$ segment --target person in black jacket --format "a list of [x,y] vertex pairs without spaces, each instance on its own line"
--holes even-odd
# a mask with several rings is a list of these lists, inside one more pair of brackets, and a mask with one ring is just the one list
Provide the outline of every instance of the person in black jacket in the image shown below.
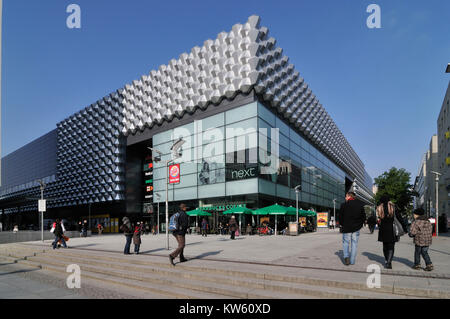
[[[361,228],[362,228],[366,217],[364,209],[364,203],[356,198],[356,194],[353,192],[348,192],[346,195],[346,202],[342,204],[340,208],[339,219],[341,230],[343,234],[343,249],[345,265],[354,265],[356,259],[358,242]],[[350,241],[351,243],[351,250],[350,247]]]
[[395,207],[395,205],[390,201],[390,197],[387,195],[383,195],[380,199],[380,203],[376,209],[378,218],[380,219],[379,228],[378,241],[383,242],[383,251],[386,263],[385,264],[385,268],[392,269],[392,262],[394,254],[395,243],[400,239],[394,235],[394,231],[393,227],[394,221],[394,214],[397,219],[402,225],[403,231],[407,228],[401,215]]
[[122,221],[123,223],[120,229],[123,231],[126,238],[126,242],[124,250],[124,254],[127,255],[131,254],[130,253],[130,250],[131,242],[133,238],[133,232],[134,234],[133,228],[131,222],[128,217],[123,217]]
[[61,241],[61,242],[66,249],[67,247],[63,234],[64,236],[65,229],[63,224],[61,220],[60,219],[56,219],[53,230],[53,235],[54,233],[55,239],[53,243],[52,242],[53,249],[56,249],[58,242]]
[[182,202],[179,207],[180,207],[178,219],[177,223],[178,225],[178,229],[173,231],[173,235],[174,235],[178,243],[178,248],[169,255],[169,259],[171,264],[175,266],[173,260],[178,256],[180,256],[180,262],[184,262],[188,260],[184,257],[185,237],[189,225],[188,221],[188,217],[186,213],[186,205]]

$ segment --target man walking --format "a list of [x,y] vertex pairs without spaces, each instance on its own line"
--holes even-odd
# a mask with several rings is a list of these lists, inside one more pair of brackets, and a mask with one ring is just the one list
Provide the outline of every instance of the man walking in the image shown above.
[[178,243],[178,248],[169,255],[169,259],[171,264],[175,266],[173,260],[178,256],[180,256],[180,262],[184,262],[188,260],[184,257],[185,237],[188,227],[188,217],[186,213],[186,205],[182,202],[179,207],[180,207],[178,214],[177,225],[177,229],[173,231],[173,235],[174,235]]
[[[360,230],[363,226],[366,216],[365,217],[364,204],[360,200],[356,199],[356,194],[353,192],[347,192],[345,199],[347,201],[340,206],[339,220],[341,231],[343,234],[343,249],[345,265],[354,265],[356,260],[358,240],[360,234]],[[351,243],[351,249],[350,246],[350,241]]]
[[55,238],[54,242],[52,243],[53,249],[56,249],[57,246],[59,241],[61,241],[62,245],[66,248],[67,248],[66,241],[65,243],[64,235],[65,229],[63,224],[61,220],[60,219],[56,219],[54,226],[50,231],[54,234]]

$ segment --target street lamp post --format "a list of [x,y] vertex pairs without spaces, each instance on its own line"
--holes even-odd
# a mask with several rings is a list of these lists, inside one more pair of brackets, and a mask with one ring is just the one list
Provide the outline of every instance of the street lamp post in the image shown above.
[[294,189],[295,189],[296,195],[296,217],[297,231],[297,235],[299,230],[298,223],[299,218],[298,211],[298,197],[299,193],[301,190],[301,185],[297,185]]
[[[41,211],[41,239],[43,243],[44,241],[43,218],[44,213],[45,212]],[[43,193],[46,185],[45,184],[42,180],[37,181],[40,183],[41,199],[42,201],[44,198]]]
[[159,207],[159,201],[161,197],[158,193],[155,193],[155,197],[156,196],[158,200],[157,213],[157,233],[159,236],[159,226],[160,228],[159,224],[160,226],[159,221],[159,216],[160,212]]
[[338,199],[333,199],[333,207],[334,205],[333,209],[334,207],[333,214],[333,229],[335,229],[336,223],[335,211],[336,205],[336,200]]
[[[165,201],[166,207],[165,211],[166,215],[166,222],[165,226],[166,232],[166,249],[169,250],[169,233],[168,226],[169,222],[168,201],[168,169],[169,163],[181,157],[181,152],[179,152],[180,149],[185,142],[182,138],[179,138],[172,146],[170,149],[172,152],[172,159],[167,160],[165,161],[166,173],[165,183],[166,185],[165,192],[166,196]],[[159,151],[150,147],[147,147],[150,149],[155,152],[159,154],[160,156],[159,158],[155,158],[153,157],[155,162],[157,162],[161,161],[162,152]]]
[[438,237],[439,229],[438,230],[439,220],[439,206],[438,202],[439,188],[439,176],[443,175],[439,173],[434,171],[431,171],[431,173],[435,174],[436,178],[435,180],[436,182],[436,202],[435,206],[436,218],[436,237]]

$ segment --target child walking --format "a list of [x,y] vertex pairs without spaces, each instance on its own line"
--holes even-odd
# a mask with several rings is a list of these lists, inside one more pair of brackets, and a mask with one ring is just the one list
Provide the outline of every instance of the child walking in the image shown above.
[[420,264],[420,256],[422,256],[425,261],[426,265],[425,271],[433,271],[433,266],[431,260],[428,254],[428,249],[432,242],[432,226],[425,214],[424,210],[422,208],[418,208],[413,212],[415,220],[412,224],[410,230],[410,236],[414,237],[415,251],[414,260],[414,264],[413,269],[421,269]]

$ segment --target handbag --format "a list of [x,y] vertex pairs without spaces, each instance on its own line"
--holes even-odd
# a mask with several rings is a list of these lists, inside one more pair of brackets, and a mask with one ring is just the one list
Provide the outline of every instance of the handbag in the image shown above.
[[399,238],[405,234],[405,233],[403,229],[402,225],[399,221],[395,215],[394,216],[394,220],[393,224],[394,232],[394,236],[397,238]]

